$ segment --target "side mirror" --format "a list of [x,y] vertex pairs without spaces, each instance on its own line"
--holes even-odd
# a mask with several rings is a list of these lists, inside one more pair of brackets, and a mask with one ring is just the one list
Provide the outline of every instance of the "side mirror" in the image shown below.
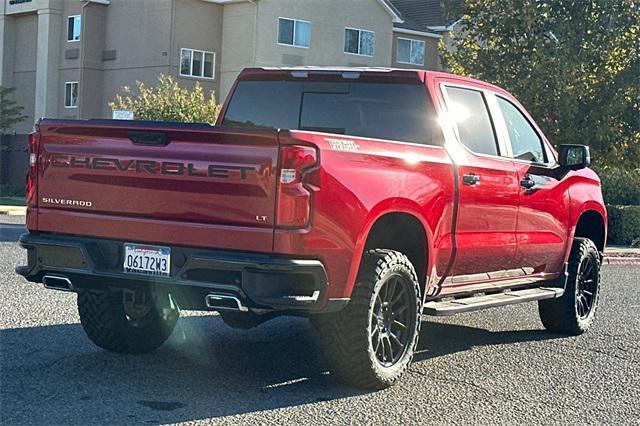
[[560,166],[573,170],[577,170],[589,167],[590,163],[590,154],[589,147],[584,145],[566,144],[560,145],[559,154],[559,161]]

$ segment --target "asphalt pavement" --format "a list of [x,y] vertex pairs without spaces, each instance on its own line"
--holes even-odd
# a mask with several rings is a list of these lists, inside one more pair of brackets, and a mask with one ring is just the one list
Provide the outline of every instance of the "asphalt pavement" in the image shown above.
[[184,422],[191,424],[547,424],[640,424],[640,266],[611,265],[603,267],[603,291],[595,326],[583,337],[564,337],[543,331],[535,303],[506,307],[442,319],[424,317],[418,353],[404,380],[393,388],[378,392],[365,392],[335,384],[317,350],[315,332],[304,318],[279,318],[247,332],[228,329],[217,315],[185,312],[168,342],[152,354],[138,356],[118,355],[101,350],[90,343],[79,324],[74,294],[50,291],[28,283],[13,273],[14,266],[25,263],[25,255],[15,241],[21,230],[20,219],[4,218],[0,230],[0,424],[92,425],[97,424],[160,424]]

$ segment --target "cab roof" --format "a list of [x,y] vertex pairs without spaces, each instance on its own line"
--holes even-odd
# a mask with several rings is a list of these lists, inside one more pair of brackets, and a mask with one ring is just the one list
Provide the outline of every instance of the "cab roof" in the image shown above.
[[333,66],[294,66],[292,67],[265,67],[245,68],[238,76],[237,80],[297,80],[308,79],[316,81],[354,80],[382,82],[386,81],[401,82],[425,82],[436,78],[461,83],[467,83],[477,86],[482,86],[500,93],[506,92],[502,89],[486,82],[468,77],[437,71],[383,67],[355,67]]

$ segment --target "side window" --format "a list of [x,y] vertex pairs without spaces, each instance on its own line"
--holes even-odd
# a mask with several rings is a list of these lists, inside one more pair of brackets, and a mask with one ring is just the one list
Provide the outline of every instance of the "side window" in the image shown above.
[[542,141],[526,118],[512,103],[501,97],[496,97],[508,131],[513,154],[513,158],[539,163],[546,163],[546,156]]
[[475,153],[491,155],[498,155],[498,150],[494,130],[483,94],[479,91],[453,87],[447,87],[446,91],[449,99],[447,103],[449,114],[456,125],[461,143]]

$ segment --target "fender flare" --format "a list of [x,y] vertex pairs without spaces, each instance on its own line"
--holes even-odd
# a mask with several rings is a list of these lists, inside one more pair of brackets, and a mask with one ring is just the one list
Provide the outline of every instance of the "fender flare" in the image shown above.
[[571,220],[570,237],[568,247],[564,257],[564,261],[567,262],[571,251],[572,242],[575,237],[575,234],[579,220],[586,212],[593,211],[597,213],[602,217],[604,224],[604,241],[606,247],[607,236],[608,232],[607,225],[608,221],[606,209],[602,204],[594,200],[587,200],[576,209],[574,214],[572,214]]

